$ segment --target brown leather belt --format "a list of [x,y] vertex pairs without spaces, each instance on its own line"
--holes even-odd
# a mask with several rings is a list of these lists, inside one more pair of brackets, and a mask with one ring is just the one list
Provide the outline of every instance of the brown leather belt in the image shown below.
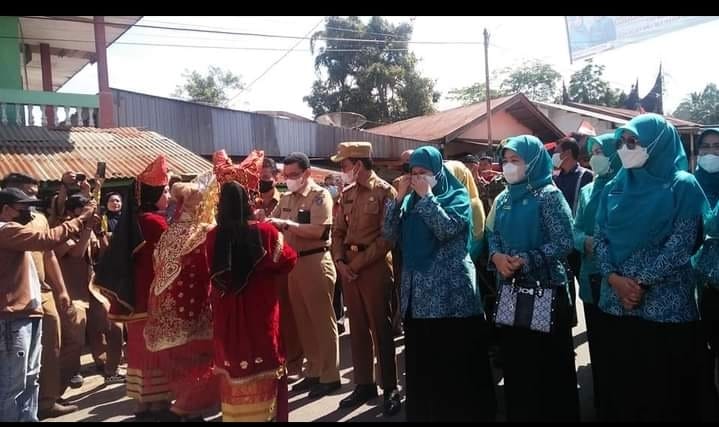
[[366,245],[365,245],[346,244],[345,246],[344,244],[345,249],[352,252],[361,252],[367,249],[369,247]]
[[317,248],[304,251],[300,251],[298,254],[298,257],[302,257],[325,252],[329,251],[331,249],[328,247],[319,247],[321,248]]

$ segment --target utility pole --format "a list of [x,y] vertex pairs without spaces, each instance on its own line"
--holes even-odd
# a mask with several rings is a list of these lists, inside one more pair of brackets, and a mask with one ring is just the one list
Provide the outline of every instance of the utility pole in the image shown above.
[[485,68],[485,76],[486,98],[487,129],[488,148],[491,156],[493,143],[492,140],[492,115],[491,108],[490,85],[489,72],[488,57],[489,35],[488,31],[485,27],[484,32],[484,46]]

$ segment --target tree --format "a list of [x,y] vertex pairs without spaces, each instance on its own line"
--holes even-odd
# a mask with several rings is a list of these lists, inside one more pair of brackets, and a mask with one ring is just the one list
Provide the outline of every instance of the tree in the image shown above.
[[574,102],[612,107],[621,107],[626,98],[626,94],[619,90],[611,88],[609,82],[602,78],[606,66],[592,63],[589,59],[587,65],[580,70],[572,74],[570,81],[568,92],[570,97]]
[[[314,61],[317,77],[312,86],[311,93],[302,99],[312,108],[315,115],[338,111],[349,111],[362,114],[371,122],[390,122],[434,112],[434,105],[439,99],[440,94],[434,90],[434,81],[421,76],[416,68],[418,60],[407,48],[412,32],[412,24],[404,23],[392,25],[380,17],[372,17],[366,25],[356,15],[347,18],[329,17],[326,22],[325,29],[314,34],[311,40],[311,51],[315,53],[315,45],[318,40],[325,40],[325,46],[319,49]],[[355,40],[380,40],[381,42],[368,42]]]
[[203,75],[196,71],[190,72],[186,69],[182,76],[186,79],[184,85],[178,85],[172,96],[183,98],[191,101],[214,106],[226,107],[230,101],[226,92],[230,89],[242,90],[244,86],[241,81],[241,76],[235,74],[230,71],[225,71],[218,67],[214,66],[209,66],[207,75]]
[[526,62],[521,66],[513,70],[507,70],[508,74],[502,83],[500,87],[503,92],[507,94],[516,93],[522,93],[530,99],[534,101],[552,102],[558,95],[559,90],[558,84],[561,79],[561,74],[554,69],[550,64],[535,60],[535,61]]
[[719,89],[716,84],[710,83],[700,92],[692,92],[682,101],[672,115],[678,118],[706,125],[719,123]]
[[[453,89],[448,92],[448,98],[452,100],[459,100],[463,105],[467,105],[486,101],[486,84],[480,82],[466,87]],[[502,91],[490,88],[490,96],[492,99],[505,95]]]
[[[562,76],[549,64],[534,60],[526,62],[517,68],[506,68],[492,74],[491,80],[496,81],[503,77],[499,89],[490,88],[490,97],[495,98],[516,93],[522,93],[532,100],[549,102],[554,101],[559,92],[558,84]],[[466,105],[486,101],[486,85],[481,81],[470,86],[449,90],[449,99],[458,100]]]

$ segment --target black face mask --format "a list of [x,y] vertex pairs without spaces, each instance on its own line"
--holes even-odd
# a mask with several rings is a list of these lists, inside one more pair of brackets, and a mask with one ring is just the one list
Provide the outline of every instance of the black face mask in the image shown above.
[[29,209],[24,209],[26,210],[22,210],[18,211],[20,212],[18,216],[14,218],[14,222],[21,223],[19,224],[25,225],[32,221],[32,217],[31,213]]
[[411,171],[411,169],[409,163],[406,163],[402,164],[402,169],[403,173],[409,174]]
[[265,193],[273,189],[274,187],[274,181],[268,180],[260,180],[259,187],[260,194],[261,193]]

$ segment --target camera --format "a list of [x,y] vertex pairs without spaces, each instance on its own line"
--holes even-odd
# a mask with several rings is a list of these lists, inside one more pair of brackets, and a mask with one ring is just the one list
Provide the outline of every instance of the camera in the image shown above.
[[85,174],[81,173],[76,173],[75,178],[76,176],[76,182],[82,182],[86,180],[87,178]]

